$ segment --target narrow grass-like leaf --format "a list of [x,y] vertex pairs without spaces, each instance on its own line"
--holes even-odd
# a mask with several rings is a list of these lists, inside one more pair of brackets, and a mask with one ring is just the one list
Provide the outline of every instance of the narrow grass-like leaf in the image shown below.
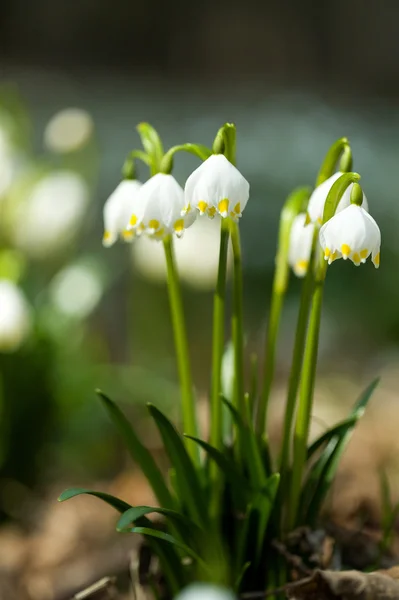
[[187,509],[191,517],[199,524],[205,524],[208,522],[207,505],[198,475],[184,445],[181,437],[170,421],[153,404],[148,404],[148,409],[156,424],[162,438],[165,449],[168,455],[176,474],[176,481],[179,491],[182,503]]
[[265,537],[270,517],[272,513],[274,506],[280,481],[280,475],[276,472],[268,479],[265,486],[255,499],[253,505],[253,509],[258,511],[258,523],[256,539],[256,543],[255,560],[254,564],[258,565],[260,560]]
[[117,405],[102,392],[98,390],[96,390],[110,418],[120,433],[133,460],[139,464],[142,471],[152,488],[156,497],[161,505],[168,508],[175,508],[175,502],[167,486],[160,470],[151,454],[138,438],[131,425]]
[[337,435],[340,436],[346,432],[348,428],[350,428],[355,425],[358,419],[358,416],[354,415],[342,421],[336,425],[325,432],[319,437],[308,447],[307,454],[308,461],[322,445],[329,442],[331,438]]
[[241,416],[233,405],[226,398],[222,397],[222,400],[230,411],[233,419],[240,433],[241,439],[245,440],[244,448],[246,452],[245,461],[253,488],[260,489],[266,485],[267,478],[263,463],[262,457],[255,432],[252,425],[246,425]]
[[121,513],[128,511],[132,507],[128,503],[107,493],[99,492],[83,488],[70,488],[62,492],[58,499],[59,503],[65,501],[77,496],[86,494],[91,496],[96,497],[102,500],[114,508]]
[[[181,568],[180,558],[175,550],[168,548],[167,552],[163,549],[163,544],[154,538],[151,542],[151,546],[154,552],[158,557],[162,566],[163,572],[170,587],[170,591],[175,595],[186,582],[185,582]],[[82,488],[72,488],[64,491],[57,499],[62,502],[77,496],[84,494],[99,498],[117,510],[121,513],[125,513],[133,507],[127,503],[109,494],[90,490]],[[153,525],[149,519],[143,514],[136,519],[137,525],[150,529]]]
[[199,535],[203,531],[199,526],[186,516],[174,510],[159,507],[141,506],[136,506],[128,509],[120,518],[117,524],[117,530],[120,531],[130,528],[143,516],[153,513],[159,514],[166,517],[175,523],[179,530],[180,531],[187,535]]
[[236,498],[239,502],[241,506],[245,505],[247,498],[247,494],[249,483],[241,473],[234,462],[221,452],[207,442],[198,438],[192,436],[186,435],[187,438],[195,442],[206,451],[208,455],[218,466],[223,474],[230,483],[233,491],[236,495]]
[[377,378],[363,391],[355,405],[348,421],[351,417],[356,419],[351,423],[338,434],[331,438],[321,455],[312,468],[303,489],[303,496],[301,499],[301,509],[300,514],[304,515],[304,522],[311,525],[315,524],[319,515],[320,509],[335,476],[339,463],[341,457],[350,439],[355,426],[364,413],[366,406],[379,382],[379,378]]
[[235,581],[234,586],[235,591],[238,592],[242,582],[244,576],[249,567],[250,567],[251,563],[250,561],[247,561],[242,567],[240,572],[238,576]]
[[189,556],[199,563],[205,571],[209,571],[209,568],[200,556],[191,548],[171,535],[162,531],[145,527],[134,527],[129,531],[132,533],[137,533],[143,535],[150,536],[169,543],[179,548]]

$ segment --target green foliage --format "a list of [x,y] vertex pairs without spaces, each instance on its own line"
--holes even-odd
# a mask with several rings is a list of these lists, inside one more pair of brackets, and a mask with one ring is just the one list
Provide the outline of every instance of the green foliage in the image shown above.
[[[281,456],[276,458],[271,453],[264,427],[273,375],[279,323],[289,276],[288,258],[291,226],[298,213],[306,213],[310,193],[308,188],[299,188],[290,196],[283,209],[277,255],[277,267],[280,273],[273,288],[274,307],[272,333],[266,346],[271,353],[266,362],[261,386],[253,362],[249,384],[245,378],[242,297],[241,249],[237,222],[222,220],[219,268],[214,301],[214,334],[213,343],[210,441],[195,434],[198,429],[182,303],[170,236],[164,242],[179,375],[182,392],[182,414],[186,435],[182,435],[160,409],[148,403],[149,413],[160,434],[165,452],[170,462],[169,478],[163,473],[118,406],[100,391],[99,396],[109,416],[121,435],[134,462],[139,465],[156,495],[161,507],[143,506],[133,507],[110,495],[83,489],[64,491],[59,500],[65,500],[81,494],[90,494],[103,500],[120,512],[117,531],[144,534],[159,558],[169,593],[173,594],[191,581],[203,580],[232,587],[238,593],[267,588],[286,581],[287,569],[272,543],[274,539],[283,541],[291,526],[317,526],[325,499],[333,482],[342,454],[378,383],[374,380],[360,396],[348,418],[328,430],[312,443],[308,443],[308,430],[311,416],[320,324],[322,292],[326,265],[322,263],[323,278],[318,276],[320,257],[316,247],[316,234],[311,235],[308,274],[304,282],[293,360],[295,377],[291,377]],[[211,151],[206,147],[192,144],[175,145],[165,155],[159,135],[150,125],[142,123],[138,128],[151,174],[172,171],[174,152],[188,151],[205,160]],[[227,249],[231,238],[234,262],[232,333],[233,370],[229,400],[220,395],[225,328]],[[341,156],[342,165],[349,169],[352,157],[348,139],[342,138],[332,146],[320,170],[318,182],[327,180]],[[344,173],[332,186],[325,201],[323,222],[332,218],[345,189],[361,177],[354,173]],[[235,163],[236,147],[235,126],[227,123],[217,132],[212,149],[217,154],[223,153],[231,163]],[[383,488],[385,512],[394,515],[390,503],[386,484]],[[163,527],[147,518],[150,513],[164,518]],[[227,442],[224,435],[226,428],[231,435]],[[140,158],[136,151],[132,151],[131,158]],[[386,517],[386,532],[391,524]]]

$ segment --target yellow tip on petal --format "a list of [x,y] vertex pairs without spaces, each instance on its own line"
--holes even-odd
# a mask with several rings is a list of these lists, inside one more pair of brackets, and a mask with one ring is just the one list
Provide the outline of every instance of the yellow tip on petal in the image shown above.
[[329,265],[336,260],[338,256],[337,257],[337,252],[335,251],[331,254],[330,255],[328,259],[328,263]]
[[107,247],[111,246],[114,242],[114,237],[111,233],[110,231],[105,231],[103,235],[103,239],[102,240],[103,246]]
[[209,217],[209,218],[213,219],[216,213],[216,208],[214,207],[210,207],[207,212],[207,213]]
[[324,258],[327,259],[328,259],[331,254],[331,250],[327,247],[326,246],[324,253]]
[[138,220],[136,215],[132,214],[130,218],[129,224],[133,227],[137,224],[137,220]]
[[380,252],[378,252],[372,260],[373,263],[376,268],[379,268],[380,264]]
[[184,229],[184,220],[182,219],[178,219],[174,224],[174,229],[176,233],[179,233],[183,231]]
[[207,210],[208,204],[204,201],[199,201],[197,205],[198,210],[199,210],[201,215],[205,214],[206,210]]
[[229,200],[227,199],[222,199],[218,204],[218,210],[222,217],[227,217],[228,213],[229,205]]
[[192,205],[188,204],[182,209],[181,214],[183,216],[184,216],[188,213],[191,212],[191,206]]
[[358,253],[354,253],[352,259],[352,260],[356,266],[359,266],[360,264],[360,257]]
[[149,229],[156,230],[158,230],[160,226],[159,220],[153,219],[151,220],[150,220],[148,225]]
[[303,276],[306,274],[308,267],[308,260],[303,259],[296,262],[295,265],[294,271],[297,276]]
[[351,252],[351,248],[346,244],[342,244],[341,248],[341,252],[343,256],[344,259],[346,260],[349,256]]

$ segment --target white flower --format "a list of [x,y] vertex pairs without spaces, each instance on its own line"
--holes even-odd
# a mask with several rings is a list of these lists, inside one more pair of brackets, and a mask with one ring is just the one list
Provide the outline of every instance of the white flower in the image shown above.
[[217,212],[223,217],[229,216],[236,220],[241,216],[249,197],[249,184],[235,166],[231,164],[223,154],[212,155],[199,166],[188,178],[185,187],[185,205],[183,213],[188,213],[194,208],[198,209],[200,215],[207,214],[211,219]]
[[93,120],[89,113],[82,109],[76,108],[67,108],[56,113],[49,121],[46,126],[44,133],[44,142],[47,148],[52,151],[58,153],[64,153],[76,151],[85,145],[92,135],[94,127]]
[[68,244],[76,233],[89,202],[89,191],[85,180],[75,172],[66,170],[60,170],[47,175],[35,183],[28,196],[18,204],[13,222],[13,237],[16,245],[35,258],[45,258],[52,252],[58,250]]
[[306,217],[306,213],[301,213],[295,217],[291,227],[288,261],[296,276],[300,277],[304,277],[307,272],[311,253],[314,230],[314,224],[305,225]]
[[380,262],[380,252],[381,236],[379,228],[377,224],[370,214],[361,207],[353,203],[349,207],[332,217],[320,230],[319,238],[321,246],[324,251],[324,258],[331,264],[335,259],[339,258],[350,259],[357,266],[366,261],[371,253],[373,265],[378,269]]
[[[193,226],[188,229],[183,238],[174,247],[179,276],[183,282],[194,289],[203,290],[213,290],[218,268],[220,237],[220,216],[213,220],[205,219],[197,219]],[[145,277],[154,281],[165,281],[167,277],[165,254],[161,245],[155,244],[145,236],[141,236],[132,247],[134,264],[135,268]],[[231,244],[229,247],[227,269],[227,277],[231,274],[232,262],[232,253]],[[201,260],[197,260],[200,252]]]
[[120,235],[126,241],[130,241],[134,235],[134,231],[140,224],[138,220],[134,221],[131,217],[133,213],[137,212],[140,206],[139,192],[142,186],[142,184],[136,180],[123,180],[109,197],[105,203],[103,211],[104,223],[103,245],[108,248],[115,243]]
[[[328,194],[332,186],[343,174],[342,172],[336,172],[331,177],[315,188],[309,200],[307,211],[312,222],[322,224],[324,207]],[[347,188],[342,196],[335,213],[336,214],[350,206],[350,197],[353,184],[350,184]],[[362,207],[368,212],[368,204],[366,196],[363,193],[363,200]]]
[[84,319],[94,310],[101,298],[103,290],[103,285],[99,274],[93,265],[81,263],[83,264],[74,264],[65,268],[56,275],[50,285],[50,295],[54,304],[60,312],[69,317],[80,319]]
[[0,282],[0,351],[5,352],[12,352],[18,349],[25,340],[29,333],[31,325],[31,318],[29,306],[20,288],[12,282],[3,278]]
[[168,235],[174,233],[177,237],[181,237],[186,229],[194,222],[196,216],[194,210],[184,215],[182,213],[184,206],[184,191],[172,175],[168,174],[159,173],[152,177],[142,186],[139,196],[140,205],[137,211],[131,214],[130,227],[134,227],[140,222],[144,231],[151,237],[158,240],[162,240]]
[[200,582],[196,583],[192,583],[181,591],[175,598],[175,600],[235,600],[236,597],[232,591],[217,585]]

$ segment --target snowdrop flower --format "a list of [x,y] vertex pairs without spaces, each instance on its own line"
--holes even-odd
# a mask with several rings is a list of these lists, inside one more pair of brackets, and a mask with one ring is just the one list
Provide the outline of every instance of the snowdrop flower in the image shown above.
[[182,214],[184,206],[184,191],[172,175],[162,173],[158,173],[147,181],[141,188],[137,208],[131,215],[130,222],[128,228],[134,228],[140,223],[144,231],[151,237],[158,240],[162,240],[168,235],[174,233],[177,237],[181,237],[186,229],[194,222],[196,216],[194,211],[187,212]]
[[[120,235],[126,241],[130,241],[134,237],[134,233],[140,224],[138,220],[134,221],[131,218],[132,213],[137,211],[140,205],[139,194],[142,184],[136,180],[123,180],[109,197],[105,203],[103,211],[104,223],[103,245],[106,247],[112,246]],[[130,225],[128,230],[129,221],[130,219]]]
[[[331,177],[315,188],[309,200],[307,209],[311,222],[322,224],[324,206],[329,192],[332,186],[343,174],[342,172],[336,172]],[[336,210],[336,214],[350,206],[350,197],[353,184],[350,184],[343,194]],[[363,200],[362,207],[368,212],[368,204],[366,196],[363,193]]]
[[46,175],[34,184],[26,198],[17,205],[13,221],[13,239],[18,248],[22,249],[35,258],[46,258],[50,253],[63,247],[73,239],[89,203],[89,191],[85,180],[75,172],[67,170],[60,170]]
[[93,133],[94,127],[93,120],[89,113],[82,109],[76,108],[66,108],[56,113],[49,121],[46,126],[44,133],[44,142],[47,148],[52,151],[58,153],[66,153],[78,150],[84,146],[89,140]]
[[54,278],[50,286],[50,296],[53,303],[60,312],[68,317],[79,319],[83,319],[89,316],[100,301],[103,291],[103,284],[99,273],[93,265],[81,263],[68,266],[58,273]]
[[314,224],[305,225],[306,217],[306,213],[301,213],[295,217],[291,227],[290,236],[290,242],[288,260],[289,264],[297,277],[304,277],[307,272],[311,253],[314,230]]
[[381,236],[379,228],[376,222],[364,208],[355,204],[351,204],[348,208],[335,215],[328,221],[323,226],[320,230],[319,238],[321,246],[324,251],[324,257],[330,265],[334,260],[342,257],[345,261],[348,257],[357,266],[365,262],[371,253],[373,265],[378,269],[380,262],[380,252]]
[[198,209],[200,215],[206,215],[212,219],[217,212],[223,217],[231,216],[235,221],[241,216],[249,197],[249,183],[241,174],[235,166],[231,164],[223,154],[214,154],[202,163],[188,178],[185,187],[185,203],[183,214],[189,213],[194,208]]
[[1,279],[0,282],[0,352],[12,352],[18,349],[25,340],[29,333],[31,325],[31,318],[29,306],[20,288],[9,280]]
[[192,583],[181,591],[175,598],[175,600],[235,600],[236,597],[232,591],[217,585],[200,582],[196,583]]

